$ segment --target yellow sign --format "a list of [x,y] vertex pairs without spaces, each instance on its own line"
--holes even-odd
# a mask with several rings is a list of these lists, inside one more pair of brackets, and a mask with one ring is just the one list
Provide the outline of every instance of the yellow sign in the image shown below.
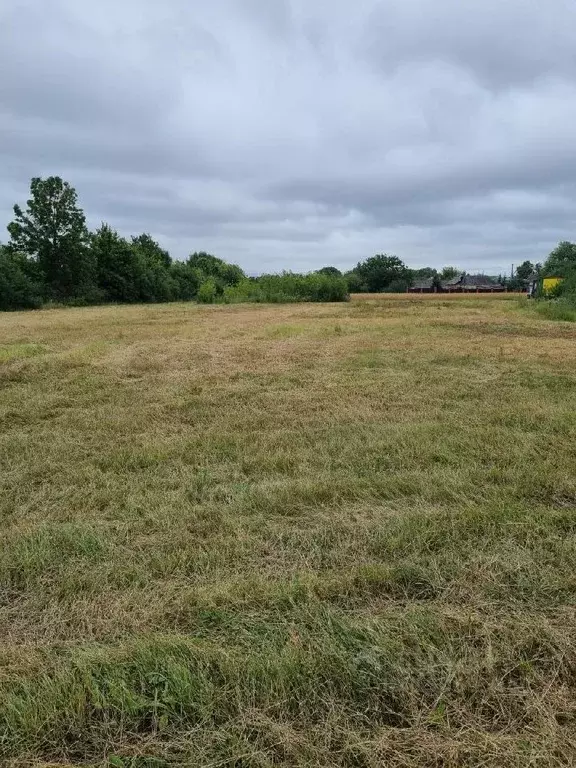
[[547,277],[549,278],[544,278],[543,283],[543,291],[545,294],[550,292],[554,290],[558,284],[562,282],[563,278],[555,277]]

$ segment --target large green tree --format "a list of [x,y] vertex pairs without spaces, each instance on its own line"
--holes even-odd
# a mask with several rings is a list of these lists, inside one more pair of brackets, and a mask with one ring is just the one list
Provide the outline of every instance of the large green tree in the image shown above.
[[141,264],[131,244],[108,225],[104,223],[91,235],[90,246],[95,261],[98,287],[105,300],[115,302],[137,302],[140,298],[139,286],[142,278]]
[[544,274],[550,276],[566,276],[576,269],[576,244],[569,241],[561,241],[558,245],[550,254],[544,265]]
[[219,258],[204,252],[196,252],[191,254],[187,262],[188,266],[202,276],[202,281],[212,280],[215,284],[218,295],[222,294],[226,287],[237,285],[242,280],[246,278],[246,275],[238,265],[229,263]]
[[10,236],[10,248],[37,260],[49,296],[60,299],[83,297],[87,299],[93,290],[94,270],[88,245],[88,233],[83,211],[78,207],[76,189],[59,177],[53,176],[43,179],[38,177],[31,179],[30,196],[24,211],[18,204],[14,206],[15,220],[8,225]]
[[534,264],[530,261],[526,260],[516,268],[516,275],[517,280],[522,281],[527,281],[534,272],[535,268]]
[[135,249],[146,258],[149,264],[157,264],[167,268],[171,265],[172,260],[168,251],[164,249],[148,233],[144,233],[136,237],[132,237],[132,243]]
[[174,261],[171,266],[170,272],[175,288],[175,298],[185,301],[194,299],[202,282],[202,275],[187,263],[178,261]]
[[139,290],[141,301],[159,302],[170,301],[177,298],[177,288],[170,271],[172,261],[169,253],[165,250],[148,234],[144,233],[136,237],[132,237],[131,245],[138,260],[140,277]]
[[326,275],[332,277],[341,277],[342,273],[339,269],[333,266],[326,266],[316,271],[318,275],[319,274]]
[[369,292],[378,292],[385,291],[392,288],[396,291],[407,288],[411,281],[411,272],[401,260],[397,256],[382,254],[378,254],[358,264],[354,271],[359,277]]

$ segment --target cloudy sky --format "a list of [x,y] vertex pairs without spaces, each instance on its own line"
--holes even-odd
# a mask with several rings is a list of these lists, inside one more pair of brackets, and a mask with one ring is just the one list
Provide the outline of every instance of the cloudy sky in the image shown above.
[[25,201],[30,176],[59,174],[75,185],[92,226],[104,220],[125,234],[149,231],[178,258],[202,248],[240,264],[250,272],[287,269],[308,270],[332,263],[344,269],[377,252],[396,253],[411,266],[454,264],[473,271],[499,272],[527,258],[541,260],[559,239],[576,239],[576,0],[196,0],[2,0],[0,7],[0,228],[9,222],[12,203]]

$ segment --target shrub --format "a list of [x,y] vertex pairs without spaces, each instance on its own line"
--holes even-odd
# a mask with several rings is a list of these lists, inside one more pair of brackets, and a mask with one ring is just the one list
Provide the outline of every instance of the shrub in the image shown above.
[[198,302],[207,304],[215,302],[217,297],[217,286],[215,281],[213,278],[209,278],[202,283],[198,289],[197,300]]
[[235,286],[230,286],[224,290],[223,299],[226,303],[251,302],[269,303],[300,302],[308,301],[315,302],[334,302],[345,301],[349,298],[347,281],[343,277],[322,273],[303,275],[286,272],[280,275],[264,275],[258,278],[251,278],[242,280]]
[[29,261],[19,253],[13,253],[7,248],[0,246],[0,310],[10,310],[39,308],[42,303],[42,289],[40,281],[34,279],[33,274],[36,264]]
[[536,311],[541,315],[552,320],[576,322],[576,269],[566,272],[566,277],[544,296],[540,296],[536,304]]
[[346,273],[345,277],[348,287],[350,293],[358,293],[365,292],[368,290],[366,285],[363,279],[354,271],[349,271],[351,272]]

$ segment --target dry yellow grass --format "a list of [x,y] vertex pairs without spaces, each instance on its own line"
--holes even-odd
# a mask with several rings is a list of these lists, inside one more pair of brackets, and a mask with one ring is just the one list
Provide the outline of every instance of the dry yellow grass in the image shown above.
[[453,292],[433,293],[391,293],[387,294],[377,293],[364,293],[352,294],[351,299],[356,302],[359,301],[384,301],[389,302],[411,300],[434,301],[460,301],[484,299],[511,301],[517,300],[524,294],[502,292],[500,293],[478,293],[474,291],[464,293]]
[[340,305],[107,307],[6,314],[0,318],[0,640],[0,757],[7,765],[226,766],[558,766],[576,763],[576,621],[574,600],[576,563],[576,330],[569,323],[552,323],[519,310],[516,297],[496,296],[377,296]]

